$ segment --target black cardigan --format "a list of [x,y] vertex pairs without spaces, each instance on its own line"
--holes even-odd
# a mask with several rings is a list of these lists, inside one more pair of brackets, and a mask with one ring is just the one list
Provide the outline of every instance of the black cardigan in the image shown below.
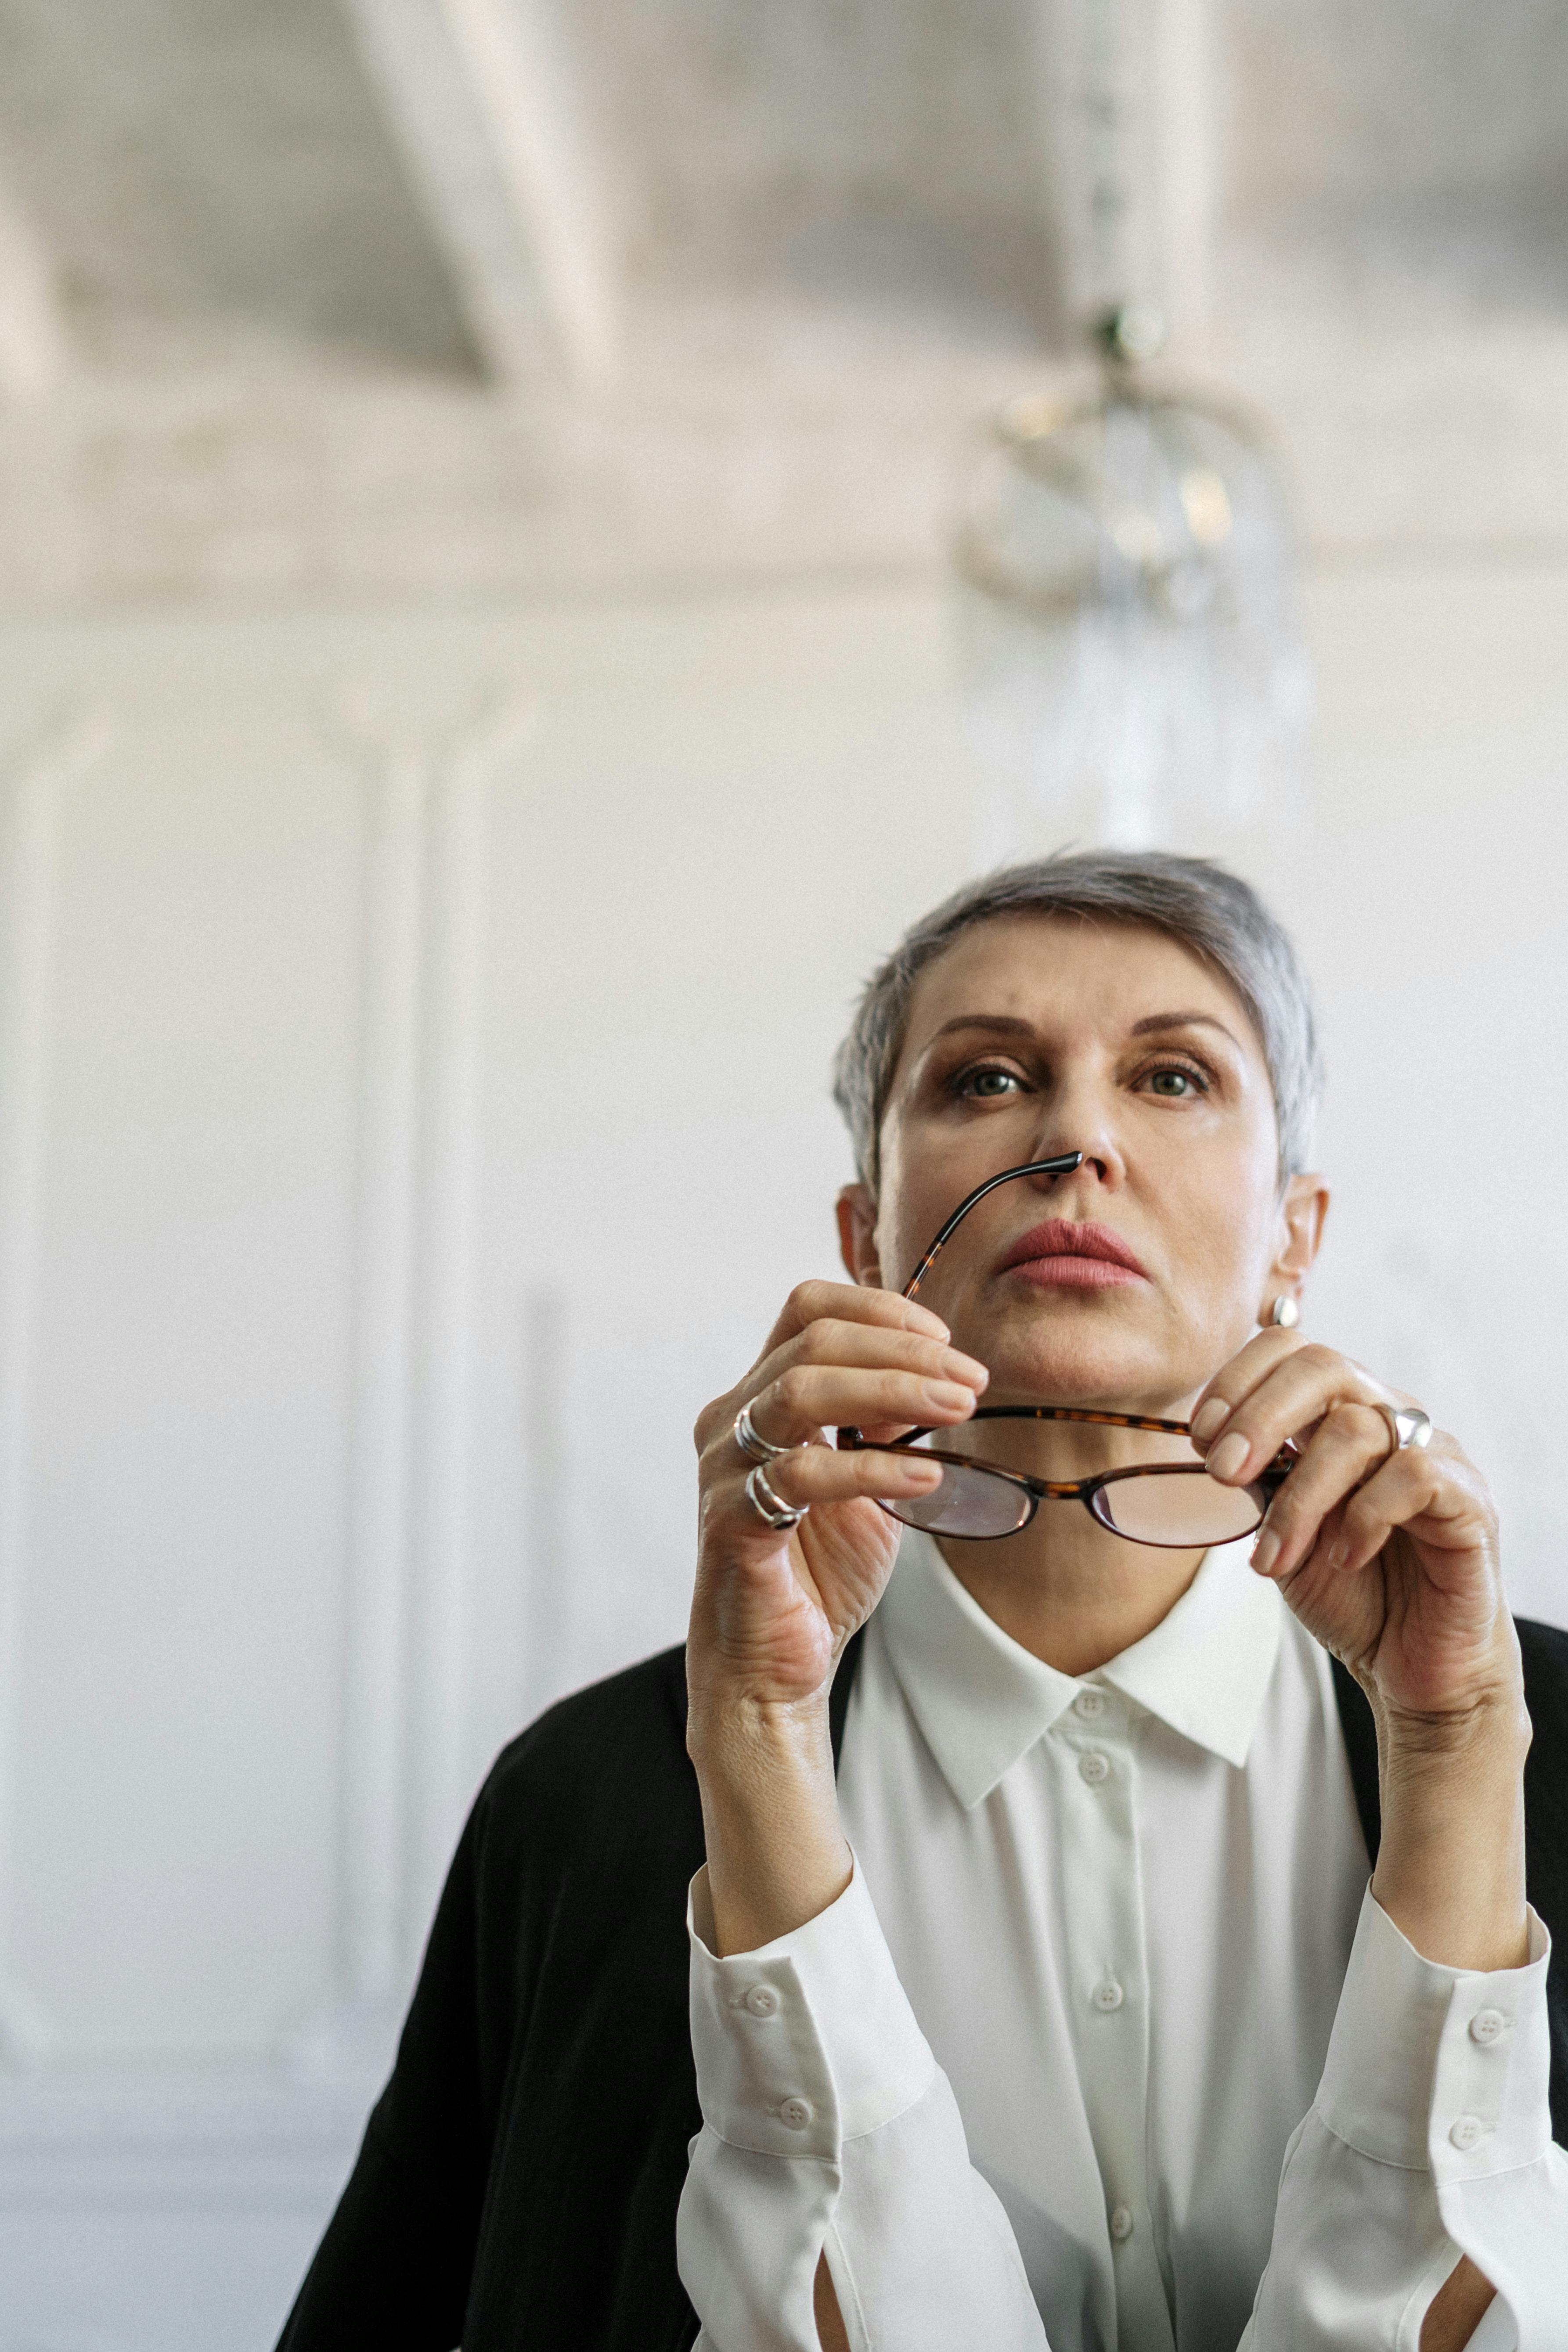
[[[697,1785],[685,1751],[684,1654],[675,1649],[560,1703],[500,1753],[464,1830],[437,1912],[393,2075],[369,2122],[359,2158],[285,2327],[278,2352],[679,2352],[694,2342],[699,2323],[676,2273],[675,2216],[700,2116],[688,2023],[687,1884],[704,1858]],[[1524,1777],[1530,1897],[1555,1937],[1550,1987],[1553,2136],[1568,2146],[1568,1632],[1521,1621],[1526,1694],[1536,1734]],[[1334,1682],[1359,1812],[1373,1858],[1379,1832],[1375,1738],[1365,1696],[1336,1664]],[[857,1664],[858,1639],[842,1660],[830,1706],[837,1758]]]

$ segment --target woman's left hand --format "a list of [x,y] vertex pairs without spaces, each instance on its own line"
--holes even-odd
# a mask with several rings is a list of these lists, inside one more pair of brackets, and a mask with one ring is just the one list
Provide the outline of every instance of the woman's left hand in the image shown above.
[[1409,1409],[1415,1401],[1378,1382],[1353,1360],[1295,1333],[1270,1328],[1251,1340],[1206,1386],[1193,1412],[1194,1440],[1216,1480],[1237,1486],[1259,1475],[1289,1439],[1300,1447],[1300,1459],[1276,1496],[1256,1542],[1253,1567],[1277,1582],[1306,1630],[1346,1664],[1389,1718],[1425,1722],[1460,1717],[1520,1688],[1519,1653],[1501,1587],[1496,1512],[1484,1482],[1453,1438],[1435,1430],[1426,1447],[1395,1450],[1390,1423],[1379,1405]]

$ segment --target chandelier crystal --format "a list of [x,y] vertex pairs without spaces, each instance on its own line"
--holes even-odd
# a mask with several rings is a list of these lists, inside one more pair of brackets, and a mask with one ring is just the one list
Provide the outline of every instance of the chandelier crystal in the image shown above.
[[[1115,341],[1100,398],[1068,406],[1033,397],[1014,403],[989,427],[954,540],[970,718],[1005,803],[989,854],[1012,855],[1043,826],[1124,846],[1219,842],[1299,797],[1305,788],[1310,681],[1298,616],[1293,533],[1273,464],[1250,421],[1221,404],[1147,385]],[[1152,341],[1158,322],[1119,313],[1107,335]]]

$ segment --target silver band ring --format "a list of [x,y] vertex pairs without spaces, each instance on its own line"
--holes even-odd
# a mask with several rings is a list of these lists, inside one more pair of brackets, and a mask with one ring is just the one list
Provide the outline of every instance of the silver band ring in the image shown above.
[[1433,1423],[1421,1407],[1400,1408],[1379,1402],[1376,1408],[1387,1421],[1393,1439],[1392,1452],[1426,1448],[1429,1444],[1433,1432]]
[[769,1527],[781,1530],[792,1529],[805,1517],[810,1506],[791,1507],[777,1495],[767,1477],[764,1468],[760,1465],[751,1472],[746,1481],[745,1492],[753,1507]]
[[741,1408],[733,1424],[733,1433],[742,1452],[751,1460],[759,1464],[766,1464],[795,1449],[790,1446],[774,1444],[762,1436],[756,1430],[751,1417],[750,1405]]

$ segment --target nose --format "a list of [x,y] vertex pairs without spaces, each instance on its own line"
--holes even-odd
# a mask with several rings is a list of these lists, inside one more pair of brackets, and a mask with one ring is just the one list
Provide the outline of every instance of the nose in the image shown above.
[[[1051,1101],[1037,1139],[1034,1157],[1041,1171],[1028,1181],[1044,1192],[1067,1188],[1075,1181],[1089,1181],[1104,1190],[1118,1191],[1126,1178],[1125,1162],[1105,1105],[1090,1087],[1068,1085]],[[1043,1173],[1053,1159],[1075,1150],[1079,1156],[1078,1167],[1070,1171]]]

